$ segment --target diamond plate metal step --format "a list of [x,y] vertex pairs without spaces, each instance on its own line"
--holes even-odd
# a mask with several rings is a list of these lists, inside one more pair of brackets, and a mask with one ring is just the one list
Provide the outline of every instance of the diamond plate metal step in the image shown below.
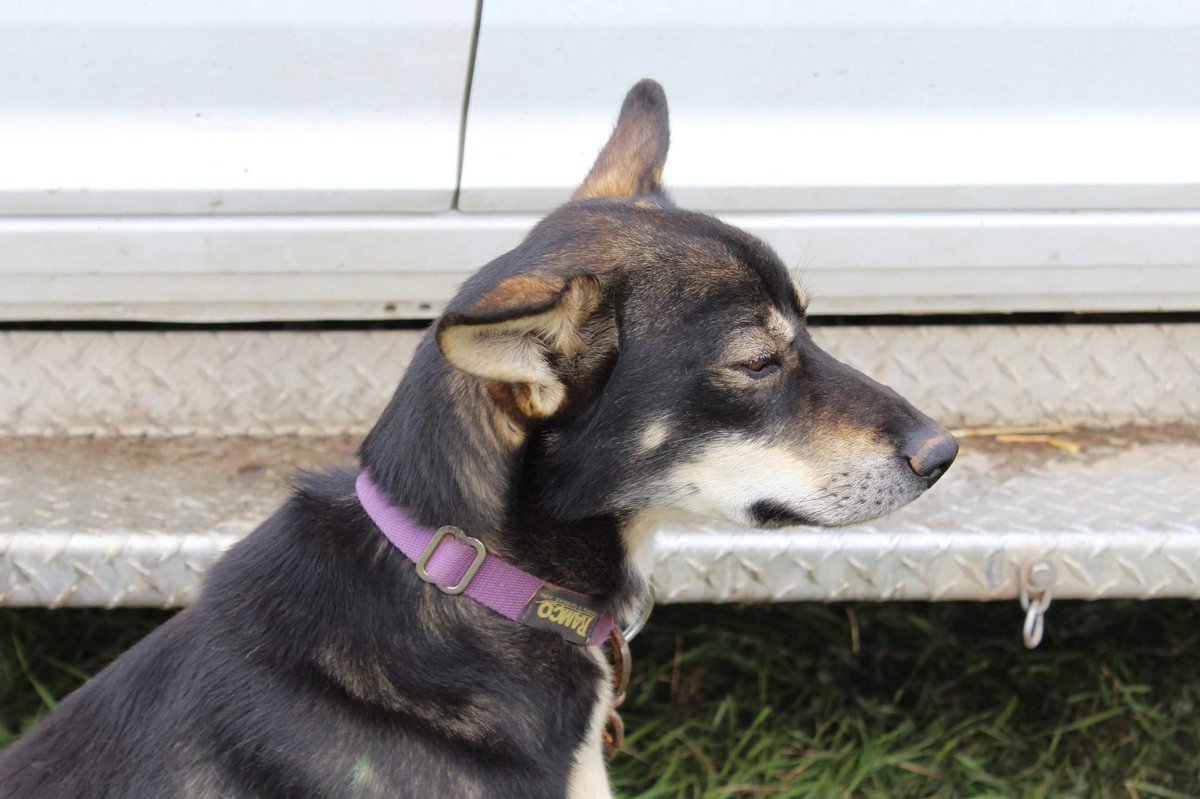
[[[366,431],[393,392],[422,333],[415,331],[236,332],[224,331],[152,332],[0,331],[0,435],[323,435]],[[1099,325],[859,326],[815,328],[814,336],[834,354],[896,390],[946,425],[1039,424],[1102,426],[1200,422],[1200,323]]]
[[[655,579],[661,601],[751,601],[873,599],[1003,599],[1018,596],[1020,567],[1036,558],[1056,565],[1055,598],[1200,597],[1200,427],[1166,427],[1063,436],[1081,445],[1078,453],[1039,444],[1004,444],[985,439],[965,439],[961,457],[950,474],[922,499],[884,520],[838,531],[798,530],[768,533],[719,529],[668,529],[659,534],[655,555]],[[205,572],[222,551],[268,516],[286,495],[287,478],[299,467],[351,461],[357,435],[316,437],[163,438],[15,437],[0,439],[0,604],[67,606],[178,606],[193,599]]]

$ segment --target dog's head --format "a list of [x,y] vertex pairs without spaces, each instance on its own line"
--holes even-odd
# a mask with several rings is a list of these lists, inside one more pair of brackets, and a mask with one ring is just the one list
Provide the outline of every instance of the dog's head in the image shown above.
[[448,307],[437,328],[437,344],[450,364],[482,381],[496,407],[489,417],[502,437],[526,452],[521,481],[558,519],[575,520],[597,515],[678,512],[762,527],[792,524],[843,525],[885,514],[916,498],[942,475],[958,452],[951,434],[891,390],[822,352],[806,330],[807,300],[767,244],[712,217],[675,208],[659,182],[669,144],[666,100],[658,84],[645,80],[630,90],[611,138],[573,199],[542,221],[521,245],[477,272]]

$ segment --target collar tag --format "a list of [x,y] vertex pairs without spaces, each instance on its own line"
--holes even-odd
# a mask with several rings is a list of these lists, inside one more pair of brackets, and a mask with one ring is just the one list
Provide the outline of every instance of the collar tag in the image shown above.
[[595,626],[603,611],[589,597],[564,589],[543,584],[533,595],[521,611],[519,621],[525,625],[558,634],[571,643],[585,646],[592,638]]

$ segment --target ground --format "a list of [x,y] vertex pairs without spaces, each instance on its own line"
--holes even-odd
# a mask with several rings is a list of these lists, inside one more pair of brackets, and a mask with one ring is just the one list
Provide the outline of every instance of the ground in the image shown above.
[[[1107,797],[1175,799],[1200,796],[1200,604],[1179,601],[1161,602],[1055,603],[1049,613],[1046,639],[1039,651],[1025,651],[1020,640],[1021,613],[1015,604],[784,605],[750,608],[699,606],[661,607],[633,646],[636,672],[626,710],[627,750],[612,766],[618,795],[644,799],[718,797],[887,797]],[[0,611],[0,748],[67,692],[167,616],[153,611]]]

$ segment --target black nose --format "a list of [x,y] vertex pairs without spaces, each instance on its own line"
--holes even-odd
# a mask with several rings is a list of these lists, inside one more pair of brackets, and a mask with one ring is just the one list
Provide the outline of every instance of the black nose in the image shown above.
[[932,429],[926,428],[915,432],[905,439],[904,455],[915,473],[928,481],[930,485],[937,481],[953,463],[958,452],[958,442],[946,429],[936,426]]

